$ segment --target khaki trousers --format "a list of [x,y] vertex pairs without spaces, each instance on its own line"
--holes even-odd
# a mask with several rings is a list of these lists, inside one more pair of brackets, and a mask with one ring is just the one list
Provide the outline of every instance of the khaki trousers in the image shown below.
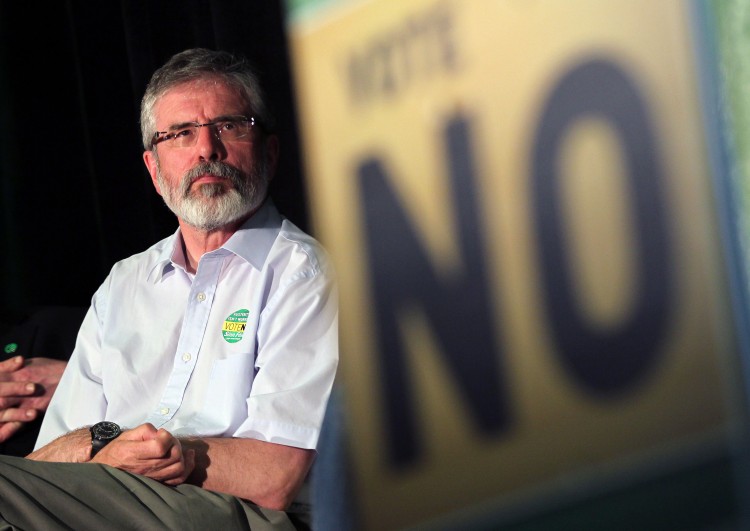
[[0,456],[0,531],[8,530],[47,531],[72,529],[78,531],[105,529],[110,530],[285,530],[306,529],[306,525],[297,521],[294,514],[265,509],[233,496],[209,491],[192,485],[166,486],[156,481],[104,465],[89,463],[82,464],[37,462],[18,457]]

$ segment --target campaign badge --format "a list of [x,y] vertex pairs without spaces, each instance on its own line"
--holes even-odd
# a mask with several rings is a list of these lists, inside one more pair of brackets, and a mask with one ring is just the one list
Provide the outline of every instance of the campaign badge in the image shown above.
[[245,309],[240,309],[229,315],[225,320],[222,327],[222,333],[224,340],[230,343],[235,343],[240,341],[243,337],[245,331],[249,310]]

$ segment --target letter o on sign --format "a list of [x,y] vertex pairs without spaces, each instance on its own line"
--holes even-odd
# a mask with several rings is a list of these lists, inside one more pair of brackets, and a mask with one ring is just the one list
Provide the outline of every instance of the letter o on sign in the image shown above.
[[[532,148],[531,194],[536,238],[540,260],[545,310],[562,364],[580,386],[596,395],[611,395],[623,392],[639,381],[658,358],[660,346],[667,332],[673,300],[671,241],[667,223],[663,173],[658,155],[658,146],[642,96],[626,72],[608,60],[594,59],[570,68],[554,87],[544,105]],[[615,325],[605,328],[588,322],[574,291],[561,205],[559,155],[567,131],[582,118],[594,118],[606,121],[616,133],[622,146],[628,194],[622,201],[628,201],[634,223],[637,283],[631,311]]]

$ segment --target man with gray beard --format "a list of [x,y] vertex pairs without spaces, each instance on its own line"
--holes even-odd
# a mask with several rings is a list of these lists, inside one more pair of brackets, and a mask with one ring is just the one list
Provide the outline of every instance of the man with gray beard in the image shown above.
[[219,528],[284,529],[306,528],[310,517],[303,484],[312,463],[338,360],[336,287],[332,267],[319,244],[280,215],[267,195],[280,150],[257,77],[245,61],[227,53],[194,48],[176,55],[154,74],[142,99],[141,122],[145,163],[157,191],[177,217],[179,228],[172,236],[115,265],[95,295],[78,335],[76,347],[47,411],[34,452],[23,458],[0,456],[0,528],[45,529],[137,528],[142,529],[196,529]]

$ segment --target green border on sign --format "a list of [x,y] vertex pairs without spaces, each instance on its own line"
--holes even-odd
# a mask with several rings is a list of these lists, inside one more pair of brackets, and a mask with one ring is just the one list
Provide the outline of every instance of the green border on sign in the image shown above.
[[[750,232],[750,3],[745,0],[712,0],[709,4],[715,26],[716,45],[719,57],[719,74],[723,91],[721,98],[723,107],[724,122],[728,130],[727,135],[733,157],[733,185],[740,192],[739,205],[740,215],[741,237],[747,254],[748,236]],[[750,256],[745,255],[745,259],[750,264]]]
[[289,25],[321,16],[324,11],[329,11],[334,5],[338,7],[342,6],[346,4],[351,4],[363,1],[361,0],[285,0],[284,3],[286,14],[287,24]]

